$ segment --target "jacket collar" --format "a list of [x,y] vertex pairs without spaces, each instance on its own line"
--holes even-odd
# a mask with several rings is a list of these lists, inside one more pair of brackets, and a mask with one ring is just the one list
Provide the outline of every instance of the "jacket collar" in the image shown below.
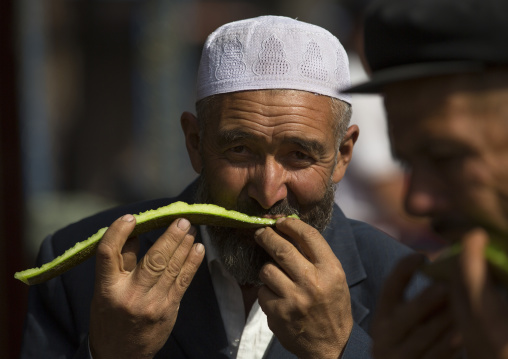
[[346,274],[346,279],[349,287],[351,287],[365,279],[367,275],[360,257],[353,232],[349,221],[345,216],[341,209],[335,204],[334,205],[331,224],[324,230],[323,235],[324,237],[339,260]]

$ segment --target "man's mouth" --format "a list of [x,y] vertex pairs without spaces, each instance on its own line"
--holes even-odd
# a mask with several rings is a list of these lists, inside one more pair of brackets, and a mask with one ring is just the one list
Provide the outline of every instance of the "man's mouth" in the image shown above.
[[450,243],[454,243],[461,240],[465,234],[471,230],[474,226],[470,221],[466,221],[464,218],[454,217],[445,217],[434,219],[432,222],[432,227],[434,231]]
[[281,217],[286,217],[286,215],[280,214],[273,215],[269,214],[267,214],[260,216],[263,218],[274,219],[283,218]]

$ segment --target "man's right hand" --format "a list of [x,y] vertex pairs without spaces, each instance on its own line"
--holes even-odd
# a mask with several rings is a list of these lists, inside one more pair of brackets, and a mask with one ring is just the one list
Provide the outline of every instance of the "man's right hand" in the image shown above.
[[412,255],[401,260],[386,281],[381,296],[375,317],[372,324],[373,356],[377,359],[436,359],[455,358],[460,350],[460,339],[453,324],[453,318],[448,302],[449,289],[442,284],[432,284],[413,298],[406,300],[404,295],[406,287],[421,265],[423,259],[418,255]]
[[463,335],[468,358],[472,359],[483,358],[508,359],[508,302],[498,290],[492,280],[484,255],[484,251],[488,241],[488,233],[478,228],[469,232],[462,240],[463,249],[460,256],[459,267],[452,282],[452,302],[456,320]]
[[204,257],[204,248],[202,244],[194,244],[196,229],[185,219],[176,219],[137,264],[136,262],[137,244],[136,240],[128,239],[135,226],[135,218],[131,215],[125,215],[110,226],[99,243],[96,256],[96,271],[95,288],[91,308],[90,333],[90,349],[94,359],[117,358],[152,358],[162,347],[172,331],[178,312],[181,300]]

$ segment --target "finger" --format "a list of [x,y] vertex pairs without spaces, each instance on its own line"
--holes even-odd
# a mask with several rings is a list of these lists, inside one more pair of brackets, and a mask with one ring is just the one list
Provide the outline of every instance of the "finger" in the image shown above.
[[192,247],[187,257],[177,278],[176,279],[175,283],[168,292],[168,297],[175,303],[179,303],[190,284],[201,264],[205,255],[205,247],[200,243],[195,243]]
[[459,354],[463,351],[462,344],[462,339],[460,335],[457,330],[452,328],[448,328],[448,330],[439,337],[437,339],[434,345],[429,349],[425,353],[422,359],[458,359],[463,357]]
[[433,312],[429,318],[413,329],[410,333],[404,340],[404,344],[402,345],[403,351],[411,355],[410,357],[421,357],[434,346],[446,333],[453,325],[453,319],[447,308],[443,308],[442,310]]
[[438,312],[448,305],[448,290],[443,284],[435,284],[425,289],[421,294],[406,303],[400,304],[392,312],[390,321],[393,327],[389,329],[394,342],[403,340],[413,329],[425,325],[426,322],[433,314]]
[[280,300],[280,296],[276,293],[272,291],[269,287],[264,285],[259,288],[258,293],[258,302],[260,307],[268,317],[270,313],[279,313],[280,316],[283,312],[276,310],[277,304]]
[[125,244],[122,249],[121,256],[122,254],[123,268],[126,271],[132,271],[136,267],[137,261],[137,254],[139,250],[139,240],[137,236],[128,238]]
[[166,270],[171,258],[184,239],[191,227],[190,223],[187,219],[181,218],[175,220],[152,246],[138,264],[133,272],[132,278],[135,284],[145,288],[146,291],[150,290]]
[[413,322],[417,323],[423,321],[437,311],[442,309],[448,305],[449,288],[443,283],[434,283],[426,288],[417,296],[413,298],[404,305],[395,309],[395,314],[405,318],[409,322]]
[[299,279],[300,273],[305,273],[312,265],[297,249],[294,245],[275,232],[272,228],[261,228],[255,232],[254,237],[256,241],[282,269],[292,280],[296,281]]
[[397,321],[392,321],[381,331],[377,328],[373,332],[373,349],[374,357],[379,358],[423,358],[427,352],[437,351],[434,348],[446,333],[452,326],[452,318],[450,313],[443,309],[437,312],[428,320],[406,330],[405,335],[401,336],[392,330],[401,324]]
[[481,229],[474,229],[465,236],[462,241],[462,250],[459,257],[458,266],[454,274],[452,282],[452,299],[455,316],[464,336],[467,341],[475,341],[478,337],[479,326],[478,317],[482,315],[489,306],[483,300],[483,296],[488,292],[487,283],[487,270],[484,255],[484,250],[488,241],[487,234]]
[[259,273],[259,278],[263,284],[275,294],[280,297],[286,297],[287,293],[291,293],[294,289],[295,285],[293,281],[278,267],[272,263],[266,263],[261,269]]
[[482,296],[487,278],[487,266],[484,254],[485,248],[488,242],[488,235],[483,229],[475,229],[466,235],[462,242],[462,251],[459,260],[461,283],[473,307],[478,307],[482,305]]
[[295,218],[281,218],[277,220],[276,225],[277,230],[289,236],[302,251],[302,252],[313,264],[322,263],[329,263],[330,260],[336,260],[336,258],[325,239],[322,236],[315,228],[302,221]]
[[391,315],[393,309],[399,306],[404,300],[404,293],[407,286],[416,271],[421,265],[423,262],[423,256],[416,254],[412,254],[402,259],[395,267],[385,282],[385,283],[381,292],[381,297],[378,306],[378,315],[384,316],[387,315]]
[[161,292],[161,295],[166,296],[170,288],[174,283],[177,278],[180,274],[183,268],[185,262],[190,253],[194,243],[196,231],[195,227],[191,227],[181,243],[176,249],[170,259],[167,265],[160,278],[154,287],[155,290]]
[[123,262],[121,253],[125,243],[135,227],[136,221],[133,215],[127,214],[113,222],[104,234],[97,247],[96,256],[96,275],[98,279],[97,283],[109,284],[109,281],[114,279],[116,275],[123,271]]

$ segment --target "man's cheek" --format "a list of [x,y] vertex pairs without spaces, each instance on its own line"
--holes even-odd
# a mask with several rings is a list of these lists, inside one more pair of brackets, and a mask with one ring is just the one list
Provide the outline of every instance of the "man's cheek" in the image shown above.
[[326,186],[322,185],[319,181],[311,182],[313,181],[304,181],[300,182],[296,181],[288,184],[289,192],[293,194],[300,205],[300,206],[304,207],[315,204],[317,202],[322,200],[325,194],[326,190]]
[[215,203],[226,208],[234,208],[237,202],[237,200],[244,187],[243,176],[237,172],[223,169],[223,170],[211,172],[209,181],[210,185],[210,195],[214,200]]

